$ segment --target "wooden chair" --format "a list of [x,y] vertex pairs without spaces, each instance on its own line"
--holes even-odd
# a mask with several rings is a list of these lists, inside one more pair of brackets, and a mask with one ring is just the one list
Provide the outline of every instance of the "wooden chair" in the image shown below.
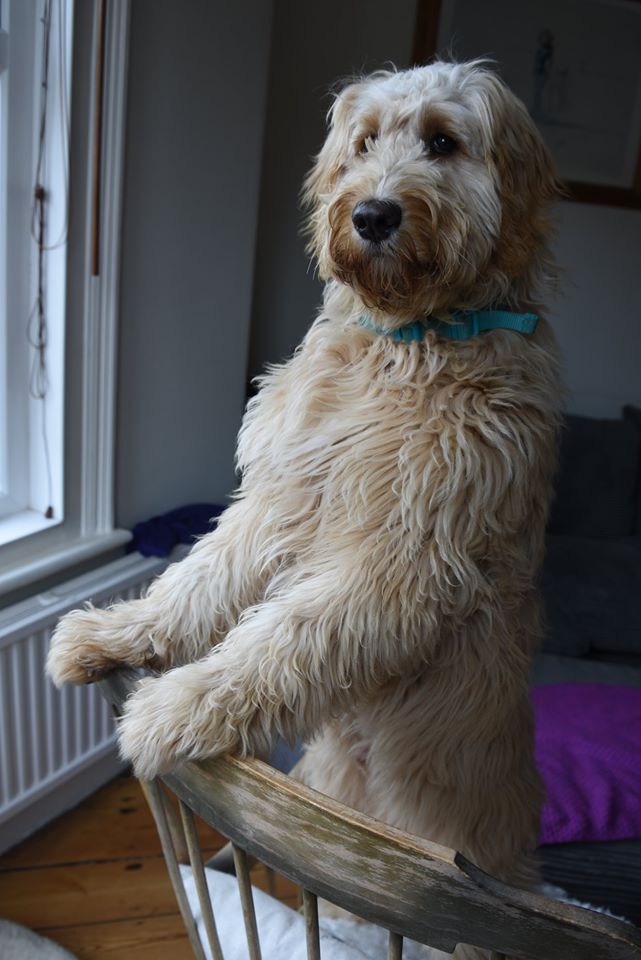
[[[405,937],[450,953],[461,942],[487,949],[492,960],[641,960],[641,929],[589,910],[514,888],[484,873],[458,852],[389,827],[300,784],[258,760],[225,756],[210,761],[188,763],[161,780],[178,797],[179,818],[159,781],[142,784],[157,825],[169,873],[195,957],[206,960],[180,874],[179,861],[188,858],[192,869],[212,958],[223,960],[194,820],[194,813],[230,840],[242,906],[250,960],[260,960],[261,955],[249,874],[249,856],[298,884],[301,889],[309,960],[320,960],[317,897],[321,897],[389,931],[388,960],[401,960]],[[136,674],[120,670],[103,680],[100,687],[117,714],[135,684]]]

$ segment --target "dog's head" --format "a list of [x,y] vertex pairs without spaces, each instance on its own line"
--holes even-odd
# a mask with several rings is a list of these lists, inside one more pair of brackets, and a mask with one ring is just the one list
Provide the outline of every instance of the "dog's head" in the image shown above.
[[546,242],[550,227],[542,209],[557,195],[557,183],[548,153],[526,109],[497,76],[480,63],[438,63],[398,73],[379,73],[348,85],[332,104],[328,137],[305,184],[305,200],[309,206],[310,249],[318,260],[321,276],[348,284],[367,307],[402,321],[429,313],[535,299],[548,263]]

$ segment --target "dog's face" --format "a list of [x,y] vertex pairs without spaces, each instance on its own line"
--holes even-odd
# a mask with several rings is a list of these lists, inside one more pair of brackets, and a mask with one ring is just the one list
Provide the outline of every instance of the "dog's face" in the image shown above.
[[332,106],[330,132],[306,183],[305,198],[310,207],[310,249],[318,259],[321,275],[349,285],[369,309],[381,311],[400,322],[429,313],[532,298],[544,267],[548,224],[540,210],[558,193],[550,158],[524,106],[493,73],[477,63],[437,63],[405,72],[377,74],[346,87]]

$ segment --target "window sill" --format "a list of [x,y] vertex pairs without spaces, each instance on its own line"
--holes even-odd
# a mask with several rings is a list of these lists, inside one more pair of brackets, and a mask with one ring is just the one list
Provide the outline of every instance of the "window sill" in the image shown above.
[[0,546],[13,542],[22,538],[57,525],[62,521],[58,519],[48,519],[40,512],[33,510],[24,510],[8,516],[0,520]]
[[[0,595],[6,594],[56,573],[124,545],[132,539],[131,530],[117,529],[110,532],[81,537],[27,559],[5,571],[0,571]],[[55,521],[47,521],[49,525]]]

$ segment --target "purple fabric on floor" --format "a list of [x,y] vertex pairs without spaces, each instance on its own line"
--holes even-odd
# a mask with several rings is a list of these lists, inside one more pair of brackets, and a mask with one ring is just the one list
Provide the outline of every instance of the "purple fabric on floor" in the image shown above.
[[546,787],[546,800],[543,808],[540,842],[544,844],[641,838],[641,690],[627,687],[598,684],[560,684],[534,688],[531,693],[535,717],[535,745],[536,761]]

